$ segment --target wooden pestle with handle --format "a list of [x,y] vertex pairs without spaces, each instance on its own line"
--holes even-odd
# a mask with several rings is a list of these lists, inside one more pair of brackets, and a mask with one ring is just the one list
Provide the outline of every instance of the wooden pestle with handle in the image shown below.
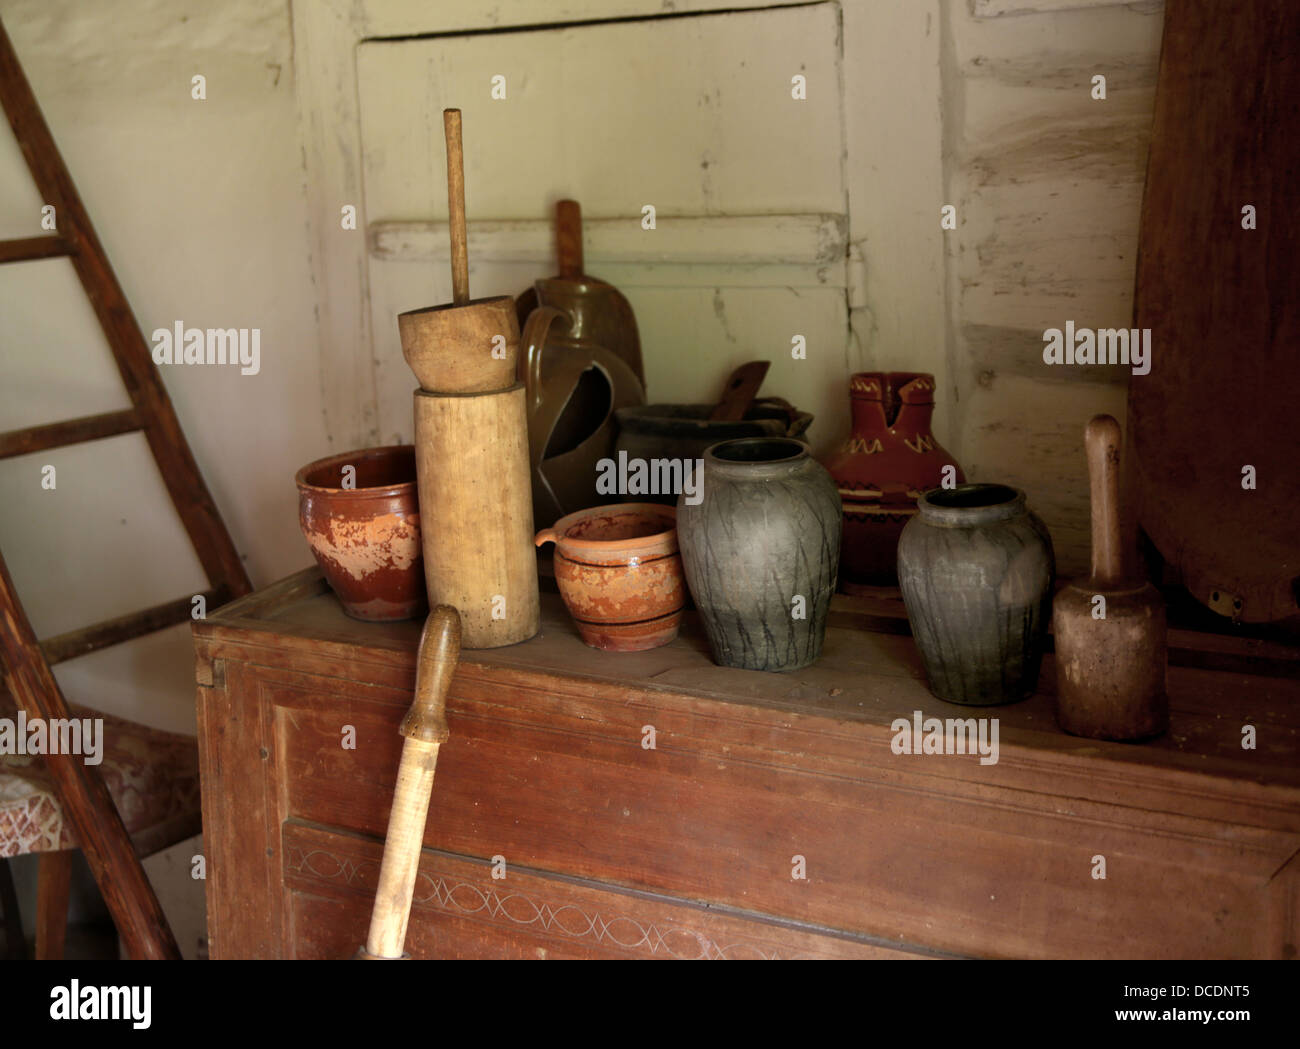
[[1057,713],[1060,726],[1071,734],[1109,740],[1138,740],[1161,734],[1168,726],[1166,621],[1163,601],[1153,585],[1131,575],[1125,563],[1130,560],[1121,538],[1119,495],[1121,440],[1119,424],[1110,416],[1098,415],[1086,424],[1085,443],[1090,479],[1092,546],[1092,575],[1086,580],[1069,582],[1056,596],[1053,608],[1058,692]]
[[432,610],[425,622],[418,649],[414,700],[399,729],[404,741],[367,941],[356,957],[362,960],[396,960],[409,957],[403,950],[439,749],[449,736],[445,716],[446,697],[460,653],[460,616],[454,608],[442,604]]

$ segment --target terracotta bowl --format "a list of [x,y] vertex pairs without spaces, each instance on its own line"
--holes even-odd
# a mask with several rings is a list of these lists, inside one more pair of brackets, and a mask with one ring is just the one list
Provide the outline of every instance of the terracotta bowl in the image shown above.
[[537,534],[535,544],[556,543],[555,574],[561,595],[584,641],[592,647],[619,652],[641,651],[667,644],[676,637],[685,600],[685,586],[677,541],[675,508],[653,503],[629,503],[595,507],[568,515]]
[[[419,519],[414,446],[405,445],[359,450],[318,460],[300,469],[295,478],[299,493],[299,518],[301,529],[328,582],[350,617],[371,621],[401,620],[419,616],[427,610]],[[354,467],[355,476],[345,475],[345,467]],[[356,487],[344,488],[345,479],[353,480]]]

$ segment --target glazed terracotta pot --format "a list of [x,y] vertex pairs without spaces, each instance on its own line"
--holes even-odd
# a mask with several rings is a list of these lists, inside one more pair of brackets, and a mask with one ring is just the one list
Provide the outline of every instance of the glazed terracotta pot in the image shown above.
[[834,482],[803,442],[788,438],[749,438],[719,443],[706,450],[700,502],[694,505],[678,500],[678,529],[686,578],[718,665],[760,670],[791,670],[813,663],[821,652],[840,551],[841,514]]
[[1023,491],[999,484],[965,484],[951,490],[931,489],[919,499],[919,514],[904,528],[898,551],[899,579],[911,626],[933,695],[950,702],[976,706],[1016,702],[1035,692],[1049,617],[1055,561],[1050,536],[1044,523],[1027,508]]
[[302,531],[327,580],[348,615],[361,620],[400,620],[418,616],[427,611],[418,510],[414,446],[389,446],[346,453],[318,460],[300,469],[295,478],[299,493],[299,518]]
[[673,508],[649,503],[626,503],[589,508],[563,517],[552,526],[537,533],[536,546],[555,542],[554,569],[559,591],[585,642],[592,647],[619,652],[641,651],[666,644],[676,637],[686,595]]
[[944,482],[944,466],[954,467],[953,483],[962,483],[965,477],[954,459],[938,443],[931,432],[935,383],[932,375],[913,373],[856,373],[850,379],[852,431],[841,447],[824,461],[839,488],[844,518],[844,539],[840,577],[842,588],[852,593],[856,588],[897,585],[897,546],[904,527],[916,514],[919,494]]

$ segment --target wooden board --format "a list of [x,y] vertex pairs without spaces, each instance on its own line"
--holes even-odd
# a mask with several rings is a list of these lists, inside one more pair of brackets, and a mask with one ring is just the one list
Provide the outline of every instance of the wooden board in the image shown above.
[[[1135,453],[1137,520],[1197,599],[1221,613],[1250,623],[1275,620],[1300,612],[1300,532],[1294,516],[1300,503],[1300,432],[1295,401],[1300,379],[1300,271],[1294,263],[1298,229],[1293,191],[1300,180],[1300,8],[1291,0],[1258,0],[1228,5],[1214,0],[1172,0],[1168,4],[1140,234],[1135,325],[1153,330],[1151,373],[1131,378],[1128,435]],[[1254,467],[1256,487],[1243,488],[1243,469]],[[1246,207],[1254,208],[1255,229],[1244,228]]]

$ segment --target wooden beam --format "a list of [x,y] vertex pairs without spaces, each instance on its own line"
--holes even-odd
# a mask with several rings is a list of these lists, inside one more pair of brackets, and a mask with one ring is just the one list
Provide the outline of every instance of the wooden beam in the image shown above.
[[61,422],[0,433],[0,459],[4,459],[136,431],[142,428],[139,412],[135,408],[78,418]]
[[[691,216],[660,215],[655,236],[647,238],[635,218],[583,219],[583,240],[589,266],[638,263],[743,266],[801,265],[813,267],[842,266],[848,249],[846,216],[833,214],[775,214],[769,215]],[[468,223],[469,253],[478,262],[522,262],[552,267],[555,253],[555,231],[553,218],[535,220],[475,221]],[[368,225],[368,248],[374,258],[387,261],[438,262],[448,257],[448,223],[443,221],[379,221]]]
[[[55,636],[40,642],[40,647],[45,659],[51,666],[191,619],[193,597],[198,595],[191,595]],[[220,587],[202,593],[207,607],[215,608],[230,598],[228,588]]]
[[62,234],[72,248],[72,262],[109,343],[120,374],[132,402],[144,423],[143,430],[163,479],[211,585],[227,584],[236,597],[253,589],[240,558],[200,472],[154,364],[150,350],[50,132],[3,26],[0,22],[0,100],[43,201],[57,206]]
[[0,264],[66,256],[71,254],[73,249],[67,240],[59,235],[13,239],[0,241]]
[[[88,765],[80,755],[51,753],[44,760],[129,956],[140,959],[180,959],[179,949],[106,785],[95,766]],[[69,719],[72,715],[48,665],[41,656],[39,644],[21,604],[2,556],[0,556],[0,650],[12,694],[30,719]]]

